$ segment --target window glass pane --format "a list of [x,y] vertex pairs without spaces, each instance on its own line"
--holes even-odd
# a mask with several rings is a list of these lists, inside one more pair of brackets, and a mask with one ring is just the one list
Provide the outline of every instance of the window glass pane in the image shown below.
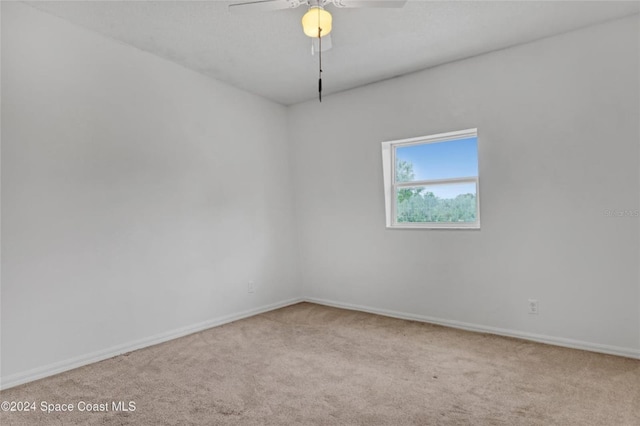
[[469,138],[417,145],[401,146],[396,148],[395,152],[396,160],[396,182],[408,182],[420,180],[427,180],[446,179],[462,177],[478,177],[477,137]]
[[474,223],[477,217],[476,186],[475,182],[463,183],[436,184],[421,186],[398,188],[396,194],[396,215],[398,223],[434,222],[449,223]]

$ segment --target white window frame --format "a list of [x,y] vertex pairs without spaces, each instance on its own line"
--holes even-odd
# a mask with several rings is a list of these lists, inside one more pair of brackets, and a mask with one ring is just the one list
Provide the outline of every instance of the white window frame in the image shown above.
[[[390,229],[480,229],[480,205],[479,176],[461,177],[448,179],[395,182],[396,149],[400,147],[450,141],[469,138],[478,136],[477,128],[463,130],[406,139],[382,142],[382,154],[385,200],[386,227]],[[476,183],[476,222],[470,222],[397,222],[396,209],[396,196],[398,189],[406,187],[413,187],[437,184],[452,184],[455,183]]]

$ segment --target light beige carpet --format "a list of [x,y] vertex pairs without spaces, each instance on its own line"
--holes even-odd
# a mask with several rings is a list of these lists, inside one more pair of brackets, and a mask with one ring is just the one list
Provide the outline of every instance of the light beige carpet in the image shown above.
[[[36,401],[39,409],[34,413],[0,413],[0,424],[5,425],[411,425],[640,425],[640,361],[556,347],[304,303],[232,323],[1,392],[1,401]],[[78,412],[77,405],[80,401],[98,403],[116,401],[135,402],[135,412]],[[40,402],[77,404],[74,412],[45,414],[39,411]]]

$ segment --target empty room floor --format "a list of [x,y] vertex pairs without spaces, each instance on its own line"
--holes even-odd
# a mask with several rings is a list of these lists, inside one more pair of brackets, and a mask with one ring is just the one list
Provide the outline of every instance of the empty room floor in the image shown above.
[[[467,425],[640,425],[640,361],[380,316],[306,303],[300,303],[123,355],[1,392],[1,401],[35,401],[36,412],[1,412],[1,425],[71,424],[108,425],[136,424],[145,425],[292,425]],[[74,412],[42,412],[41,404],[74,403]],[[112,410],[113,402],[134,403],[135,410]],[[108,411],[100,411],[101,404],[108,404]],[[98,411],[87,412],[92,403]]]

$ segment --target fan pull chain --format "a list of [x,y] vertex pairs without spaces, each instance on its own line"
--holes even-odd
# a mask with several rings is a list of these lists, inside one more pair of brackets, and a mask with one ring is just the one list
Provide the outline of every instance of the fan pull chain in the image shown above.
[[318,32],[319,42],[319,80],[318,84],[319,96],[319,102],[322,102],[322,42],[321,33],[321,29],[320,27]]
[[[319,79],[318,83],[319,99],[320,104],[322,101],[322,40],[321,35],[322,29],[319,25],[318,28],[319,50]],[[320,8],[318,8],[318,23],[320,23]]]

